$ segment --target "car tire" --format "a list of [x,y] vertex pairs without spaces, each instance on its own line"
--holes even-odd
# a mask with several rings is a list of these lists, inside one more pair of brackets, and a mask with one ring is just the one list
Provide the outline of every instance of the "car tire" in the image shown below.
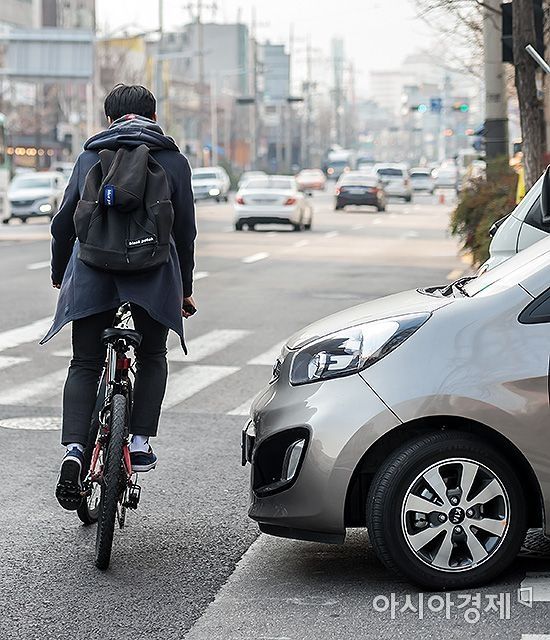
[[226,204],[229,200],[228,194],[227,196],[226,194],[223,198],[224,202],[226,202]]
[[312,218],[310,218],[309,222],[306,224],[304,224],[304,229],[308,231],[312,229]]
[[335,205],[334,210],[336,211],[343,210],[344,208],[344,206],[342,205]]
[[377,205],[377,211],[380,212],[384,212],[386,211],[386,207],[387,206],[381,204]]
[[293,224],[293,230],[296,232],[300,232],[304,230],[305,228],[305,226],[303,222],[301,221],[298,223]]
[[[526,534],[526,502],[520,482],[511,464],[491,447],[471,434],[454,431],[445,431],[431,434],[406,443],[383,463],[373,479],[368,495],[366,509],[369,537],[377,555],[385,565],[411,581],[429,589],[462,589],[487,583],[505,570],[515,559]],[[490,484],[495,497],[476,504],[475,500]],[[429,513],[406,508],[407,504],[425,508],[426,500],[434,505],[434,511]],[[439,490],[446,497],[442,500],[425,477],[436,483],[440,479]],[[471,488],[463,495],[457,493],[465,478],[464,486]],[[482,527],[492,526],[493,531],[489,532]],[[460,500],[453,508],[451,500]],[[441,530],[432,537],[432,529]],[[469,494],[471,507],[466,507]],[[414,540],[415,535],[424,536]]]
[[242,231],[243,229],[243,223],[241,222],[236,222],[235,225],[235,230],[238,231]]
[[404,197],[404,201],[407,203],[410,203],[412,200],[412,195],[409,195]]
[[19,218],[22,223],[26,224],[27,222],[27,217],[21,217]]
[[10,223],[11,218],[4,218],[2,221],[2,223],[6,225]]

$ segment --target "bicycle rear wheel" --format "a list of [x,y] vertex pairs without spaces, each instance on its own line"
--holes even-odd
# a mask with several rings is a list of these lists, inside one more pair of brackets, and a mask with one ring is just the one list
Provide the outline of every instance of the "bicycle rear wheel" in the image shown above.
[[128,416],[126,399],[122,394],[117,394],[112,398],[110,421],[110,432],[105,459],[101,492],[95,554],[95,565],[102,570],[106,570],[109,565],[116,519],[118,502],[124,490],[123,448],[127,429],[127,420]]

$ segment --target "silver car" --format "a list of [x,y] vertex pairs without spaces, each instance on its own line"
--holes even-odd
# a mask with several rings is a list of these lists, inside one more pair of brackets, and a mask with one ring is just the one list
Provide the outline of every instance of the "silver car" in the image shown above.
[[8,192],[9,207],[10,215],[3,220],[4,225],[8,223],[10,219],[18,219],[25,223],[29,218],[45,216],[52,219],[61,203],[66,182],[62,174],[56,171],[49,172],[27,172],[15,176],[9,185]]
[[357,306],[316,322],[290,338],[275,364],[271,381],[253,402],[250,420],[243,432],[243,462],[251,462],[251,498],[249,514],[266,534],[342,544],[348,527],[367,527],[371,543],[382,562],[411,581],[431,589],[464,588],[487,582],[506,569],[517,555],[528,527],[542,527],[545,534],[550,535],[550,426],[548,361],[550,353],[550,241],[549,237],[480,276],[445,285],[404,292]]

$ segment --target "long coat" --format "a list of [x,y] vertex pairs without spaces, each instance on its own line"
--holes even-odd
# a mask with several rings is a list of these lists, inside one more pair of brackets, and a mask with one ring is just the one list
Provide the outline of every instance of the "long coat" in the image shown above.
[[[118,307],[123,302],[132,302],[144,308],[150,316],[178,334],[185,350],[182,315],[182,300],[192,294],[192,274],[194,266],[194,244],[196,233],[194,201],[191,183],[191,171],[188,161],[179,151],[172,139],[164,135],[161,128],[154,122],[138,116],[125,116],[115,122],[106,130],[88,140],[78,158],[66,189],[62,203],[52,222],[52,283],[61,285],[55,316],[52,325],[41,343],[48,341],[68,322]],[[169,262],[156,269],[143,273],[118,275],[98,270],[85,265],[78,257],[79,244],[75,236],[73,217],[76,206],[82,194],[86,176],[91,167],[99,160],[98,151],[105,148],[116,149],[123,145],[129,147],[145,144],[149,146],[153,157],[161,164],[167,175],[174,212],[174,219]]]

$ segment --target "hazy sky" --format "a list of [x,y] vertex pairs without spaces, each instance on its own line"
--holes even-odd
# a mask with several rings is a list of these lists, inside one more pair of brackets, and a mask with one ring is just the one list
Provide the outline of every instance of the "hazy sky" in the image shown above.
[[[288,43],[291,24],[293,24],[295,59],[299,74],[300,59],[304,60],[306,43],[309,35],[313,47],[319,50],[318,55],[328,55],[330,48],[330,39],[334,36],[344,37],[346,54],[355,64],[358,90],[362,93],[367,85],[369,71],[373,69],[387,69],[397,67],[405,56],[416,49],[429,46],[430,28],[416,17],[414,0],[217,0],[216,20],[235,22],[239,15],[242,21],[250,25],[254,8],[256,14],[257,30],[260,41],[265,40]],[[157,0],[98,0],[98,26],[109,31],[119,27],[136,27],[143,30],[154,29],[158,24]],[[165,29],[189,22],[191,15],[188,5],[197,3],[188,0],[165,0]],[[203,18],[206,22],[212,19],[211,0],[204,0]]]

